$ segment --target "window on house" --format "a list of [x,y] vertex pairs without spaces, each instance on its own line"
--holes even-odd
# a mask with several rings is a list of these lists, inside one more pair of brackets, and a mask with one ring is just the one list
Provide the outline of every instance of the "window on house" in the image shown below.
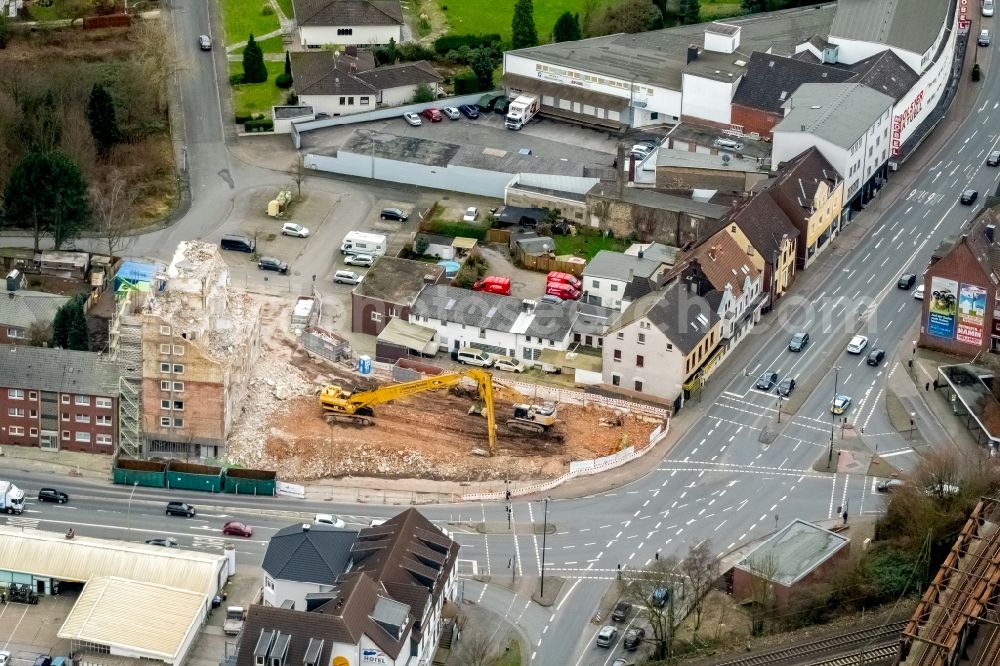
[[337,32],[338,36],[351,36],[353,33],[353,28],[338,28]]
[[37,393],[34,391],[29,391],[29,400],[37,400]]
[[360,105],[369,105],[369,97],[365,96],[359,98],[360,102]]
[[525,339],[526,342],[532,342],[532,337],[530,336],[526,336]]
[[75,422],[80,423],[90,423],[90,416],[87,414],[79,414],[79,413],[75,415]]
[[650,322],[645,320],[641,320],[639,323],[640,329],[647,330],[649,330],[651,326]]
[[24,436],[24,430],[22,426],[10,426],[8,429],[8,434],[12,436]]
[[163,335],[170,335],[171,333],[171,328],[168,326],[160,326],[160,334]]
[[69,440],[70,438],[70,431],[64,429],[61,433],[61,438],[64,440]]
[[394,306],[389,306],[388,316],[392,317],[396,317],[399,316],[398,313],[398,309]]
[[592,287],[596,289],[597,288],[599,288],[599,280],[592,280]]
[[174,364],[172,369],[174,374],[183,374],[184,370],[184,366],[180,364]]
[[173,409],[176,410],[183,410],[184,408],[184,402],[179,400],[175,400],[174,402],[173,400]]
[[176,428],[180,428],[184,426],[184,422],[182,418],[175,418],[173,422],[173,426]]
[[610,291],[613,292],[617,292],[618,290],[618,285],[616,284],[611,284],[610,287]]
[[616,349],[614,350],[613,351],[613,359],[616,363],[621,361],[621,350]]
[[78,431],[75,434],[75,441],[82,443],[90,443],[91,439],[90,432]]
[[171,401],[169,400],[161,400],[161,409],[168,410],[171,408]]
[[[585,338],[585,342],[584,344],[588,346],[593,346],[592,343],[592,336],[588,335]],[[579,342],[579,336],[577,336],[576,341]]]
[[636,366],[639,367],[644,367],[644,356],[640,355],[636,355]]
[[377,312],[372,312],[370,315],[371,322],[372,321],[377,323],[382,321],[382,314]]
[[479,331],[479,337],[484,338],[486,337],[486,329],[484,328],[480,328]]
[[173,382],[173,390],[176,392],[183,392],[184,390],[184,383],[182,382]]
[[22,408],[8,408],[8,415],[12,417],[24,417],[26,411]]
[[525,360],[533,360],[533,355],[531,349],[526,347],[522,349],[522,358]]
[[112,403],[111,398],[103,397],[97,397],[95,400],[95,406],[99,408],[108,409],[112,407]]
[[163,373],[169,373],[171,369],[171,364],[167,363],[160,363],[160,372]]
[[638,344],[645,344],[645,334],[643,333],[638,333],[637,336],[637,340]]
[[[581,335],[578,333],[574,333],[574,342],[579,343],[581,342]],[[590,345],[589,340],[586,344]],[[588,337],[588,341],[589,339],[589,335]]]
[[160,353],[165,355],[169,355],[171,350],[171,345],[169,344],[161,344],[160,347]]
[[354,97],[352,96],[350,97],[348,97],[348,105],[354,105]]
[[7,328],[7,336],[12,339],[21,338],[26,338],[28,334],[16,328]]
[[622,340],[624,339],[624,333],[623,331],[619,331],[617,334],[617,339]]
[[266,576],[265,581],[265,586],[269,589],[274,589],[274,585],[273,580]]
[[613,374],[612,377],[612,384],[615,386],[620,386],[621,382],[621,378],[618,374]]
[[24,400],[24,391],[20,389],[8,389],[8,398],[12,400]]
[[69,421],[70,419],[70,414],[65,412],[61,414],[61,420],[64,421]]
[[172,348],[172,353],[175,355],[183,355],[184,353],[184,347],[180,345],[173,345]]
[[640,380],[635,380],[634,385],[634,390],[638,392],[642,392],[643,388],[643,382]]
[[171,426],[172,421],[170,417],[160,417],[160,426],[166,428],[172,427]]
[[169,391],[171,388],[171,382],[169,381],[164,380],[160,382],[161,390],[164,391]]
[[101,445],[110,446],[112,443],[112,439],[110,434],[97,434],[96,437],[96,444]]
[[33,437],[37,437],[38,435],[38,429],[36,428],[30,428],[29,432],[29,436]]
[[106,415],[95,416],[96,425],[101,426],[111,426],[112,422],[111,417],[112,416]]

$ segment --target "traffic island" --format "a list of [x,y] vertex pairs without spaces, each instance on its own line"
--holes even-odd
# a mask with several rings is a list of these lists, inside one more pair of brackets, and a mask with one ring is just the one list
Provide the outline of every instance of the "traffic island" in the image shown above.
[[544,579],[544,596],[542,593],[542,580],[539,579],[535,592],[531,597],[532,601],[544,607],[552,606],[558,597],[565,582],[562,578],[550,576]]

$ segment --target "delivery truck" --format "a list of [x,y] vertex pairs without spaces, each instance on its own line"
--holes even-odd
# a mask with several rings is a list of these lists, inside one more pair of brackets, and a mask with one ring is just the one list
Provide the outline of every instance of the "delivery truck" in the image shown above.
[[22,514],[24,507],[24,492],[12,483],[7,481],[0,481],[0,511],[10,514]]
[[520,95],[510,103],[506,116],[505,124],[508,129],[519,130],[537,114],[539,110],[540,104],[539,98],[534,95]]

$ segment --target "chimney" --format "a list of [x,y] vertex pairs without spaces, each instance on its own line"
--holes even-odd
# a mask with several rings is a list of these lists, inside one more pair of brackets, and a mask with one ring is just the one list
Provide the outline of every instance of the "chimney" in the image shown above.
[[687,56],[686,63],[689,64],[697,59],[699,54],[699,47],[693,44],[688,46],[687,52]]
[[716,254],[718,250],[718,246],[710,246],[708,254],[711,260],[716,260]]
[[640,248],[638,252],[638,258],[643,259],[644,257],[644,250]]
[[986,237],[990,244],[995,243],[995,235],[996,227],[991,224],[985,227],[985,233]]

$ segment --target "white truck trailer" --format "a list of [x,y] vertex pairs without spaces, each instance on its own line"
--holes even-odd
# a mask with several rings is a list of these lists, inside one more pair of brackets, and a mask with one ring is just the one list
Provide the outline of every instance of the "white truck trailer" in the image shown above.
[[539,110],[540,104],[539,98],[534,95],[519,95],[514,101],[510,103],[506,117],[505,124],[508,129],[519,130],[537,114]]
[[0,511],[10,514],[22,514],[24,507],[24,492],[12,483],[7,481],[0,481]]

